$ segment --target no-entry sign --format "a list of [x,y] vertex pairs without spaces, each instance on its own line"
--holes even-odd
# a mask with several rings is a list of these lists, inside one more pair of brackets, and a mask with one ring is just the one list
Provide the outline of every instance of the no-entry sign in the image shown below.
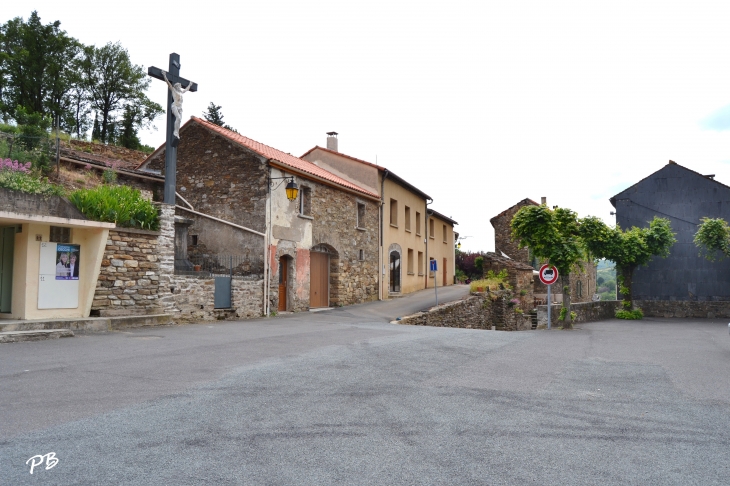
[[557,268],[548,264],[546,264],[540,267],[539,273],[539,277],[542,283],[546,285],[550,285],[556,282],[559,276]]

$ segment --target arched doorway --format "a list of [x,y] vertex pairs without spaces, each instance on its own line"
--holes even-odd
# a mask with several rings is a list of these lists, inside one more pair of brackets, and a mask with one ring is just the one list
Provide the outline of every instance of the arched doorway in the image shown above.
[[399,293],[401,290],[401,257],[400,252],[396,251],[390,251],[389,263],[390,274],[389,277],[389,292],[394,293]]

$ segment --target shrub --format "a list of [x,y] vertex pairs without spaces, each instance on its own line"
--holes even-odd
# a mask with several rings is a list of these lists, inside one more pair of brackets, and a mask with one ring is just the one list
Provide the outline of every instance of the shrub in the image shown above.
[[643,312],[639,309],[629,310],[621,309],[616,312],[615,317],[620,319],[633,320],[639,320],[643,319]]
[[138,227],[144,229],[159,230],[159,213],[152,203],[143,199],[139,190],[124,186],[100,186],[93,189],[81,189],[72,193],[69,198],[80,211],[90,219],[105,222],[113,222],[122,227]]
[[30,161],[24,164],[8,159],[0,159],[0,186],[9,189],[32,194],[64,196],[66,191],[60,186],[49,183],[47,179],[31,172],[31,165]]

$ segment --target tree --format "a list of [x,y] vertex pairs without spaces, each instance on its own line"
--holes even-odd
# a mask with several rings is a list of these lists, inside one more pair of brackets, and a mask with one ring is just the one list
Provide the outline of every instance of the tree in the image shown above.
[[0,109],[4,119],[13,118],[16,110],[20,105],[27,113],[36,113],[53,118],[66,116],[69,104],[68,94],[78,80],[76,60],[80,54],[82,45],[75,39],[70,37],[61,29],[59,20],[44,26],[37,12],[33,10],[27,22],[18,16],[0,26]]
[[[579,223],[576,213],[566,208],[559,208],[552,210],[545,205],[535,206],[531,205],[522,207],[514,216],[511,223],[512,235],[518,242],[520,248],[528,247],[534,256],[542,260],[546,260],[557,268],[559,273],[565,280],[569,282],[570,273],[579,266],[579,261],[585,256],[579,234]],[[570,307],[570,289],[566,287],[563,291],[563,306],[565,310],[560,312],[564,328],[571,328]]]
[[154,118],[163,112],[162,106],[148,99],[144,92],[148,87],[151,80],[146,74],[142,66],[132,64],[127,51],[118,43],[108,43],[102,47],[89,46],[84,49],[84,60],[82,64],[84,86],[89,90],[90,104],[99,113],[99,138],[101,142],[106,143],[114,140],[113,132],[120,133],[114,127],[118,114],[124,111],[126,107],[133,107],[138,104],[142,107],[133,118],[135,127],[140,127],[153,122]]
[[647,265],[655,256],[662,257],[668,256],[671,247],[676,241],[668,219],[655,217],[649,224],[648,228],[633,227],[627,230],[623,230],[617,225],[613,228],[606,225],[603,221],[596,217],[587,217],[582,220],[580,226],[580,234],[589,253],[596,258],[603,258],[614,261],[620,273],[619,281],[620,291],[624,299],[624,311],[633,311],[632,283],[634,271],[640,266]]
[[715,219],[709,218],[702,218],[702,221],[694,238],[694,244],[700,248],[700,255],[711,261],[718,259],[718,252],[720,259],[730,255],[730,227],[726,221],[720,218]]
[[205,120],[209,122],[238,133],[235,129],[225,123],[223,120],[224,117],[221,111],[221,105],[216,105],[211,101],[206,112],[203,112],[203,116]]

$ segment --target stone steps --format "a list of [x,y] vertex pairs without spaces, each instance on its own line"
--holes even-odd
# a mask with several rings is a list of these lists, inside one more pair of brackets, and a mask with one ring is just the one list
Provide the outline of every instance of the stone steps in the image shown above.
[[0,343],[5,343],[40,340],[51,339],[56,339],[64,337],[73,337],[74,333],[69,329],[44,329],[40,330],[32,330],[10,331],[6,331],[0,332]]

